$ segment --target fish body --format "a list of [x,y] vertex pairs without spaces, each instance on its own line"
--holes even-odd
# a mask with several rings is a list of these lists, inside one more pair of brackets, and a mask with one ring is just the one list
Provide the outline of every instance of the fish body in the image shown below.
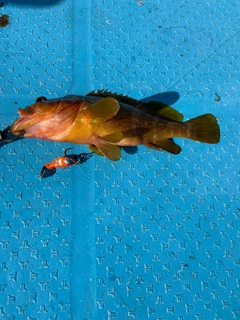
[[103,155],[114,161],[119,160],[120,156],[120,150],[122,146],[130,146],[145,145],[146,147],[158,150],[164,150],[177,155],[181,150],[180,146],[174,143],[172,139],[178,137],[186,138],[207,143],[218,143],[220,138],[220,131],[215,117],[211,114],[206,114],[182,123],[183,116],[171,107],[158,102],[146,103],[142,103],[136,100],[124,96],[106,95],[101,92],[98,94],[94,94],[86,96],[68,96],[59,99],[47,100],[44,99],[24,109],[19,109],[20,118],[14,122],[10,129],[13,135],[21,135],[27,138],[39,138],[39,139],[88,145],[91,150],[99,155]]

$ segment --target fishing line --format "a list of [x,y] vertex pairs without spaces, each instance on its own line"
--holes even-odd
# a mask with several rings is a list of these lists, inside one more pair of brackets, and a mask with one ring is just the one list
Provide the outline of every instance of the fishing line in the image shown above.
[[[222,42],[222,44],[220,44],[218,48],[214,49],[214,51],[210,54],[208,55],[196,65],[181,78],[177,81],[170,87],[165,91],[167,92],[169,91],[175,86],[189,74],[193,71],[199,66],[214,55],[215,54],[225,45],[233,38],[240,33],[240,28],[238,31],[229,38]],[[211,46],[212,48],[212,45]]]

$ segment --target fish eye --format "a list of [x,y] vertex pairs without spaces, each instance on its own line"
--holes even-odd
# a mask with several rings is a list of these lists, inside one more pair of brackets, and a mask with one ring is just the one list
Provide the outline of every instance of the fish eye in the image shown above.
[[41,96],[37,98],[36,101],[36,102],[40,102],[48,100],[47,99],[47,98],[43,96]]

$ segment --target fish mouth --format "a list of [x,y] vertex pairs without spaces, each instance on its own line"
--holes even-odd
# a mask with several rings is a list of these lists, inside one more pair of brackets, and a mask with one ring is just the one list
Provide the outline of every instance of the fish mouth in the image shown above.
[[20,135],[24,136],[24,135],[29,129],[35,125],[35,123],[31,120],[33,119],[33,115],[26,115],[22,116],[14,122],[10,129],[10,130],[12,134],[17,136]]
[[16,121],[18,124],[24,121],[29,119],[30,116],[21,116],[21,118],[20,118]]
[[22,116],[17,120],[16,120],[15,124],[16,126],[20,126],[21,124],[30,120],[31,120],[32,116],[28,115],[24,116]]
[[36,113],[33,106],[29,106],[28,108],[22,109],[19,108],[18,111],[20,118],[16,120],[15,124],[17,130],[22,128],[27,130],[34,126],[38,124],[42,121],[42,118],[46,117],[46,114],[43,113],[43,114]]

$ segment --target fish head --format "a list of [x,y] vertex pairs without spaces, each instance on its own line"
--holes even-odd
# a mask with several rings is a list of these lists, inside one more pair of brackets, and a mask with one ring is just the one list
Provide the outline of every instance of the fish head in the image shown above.
[[72,124],[76,117],[82,102],[77,101],[57,99],[58,100],[50,100],[40,101],[33,104],[23,109],[18,109],[18,111],[20,118],[16,120],[13,124],[10,129],[13,135],[21,135],[25,137],[35,137],[44,139],[48,139],[53,134],[57,135],[58,133],[61,134]]
[[[11,128],[11,132],[15,134],[17,134],[21,132],[25,132],[28,129],[41,122],[44,118],[48,117],[48,113],[50,117],[49,107],[48,109],[49,105],[44,104],[40,102],[32,105],[28,106],[24,109],[19,108],[18,111],[20,118],[16,120],[12,127]],[[44,111],[48,111],[47,112],[44,117],[43,115],[44,115]]]

